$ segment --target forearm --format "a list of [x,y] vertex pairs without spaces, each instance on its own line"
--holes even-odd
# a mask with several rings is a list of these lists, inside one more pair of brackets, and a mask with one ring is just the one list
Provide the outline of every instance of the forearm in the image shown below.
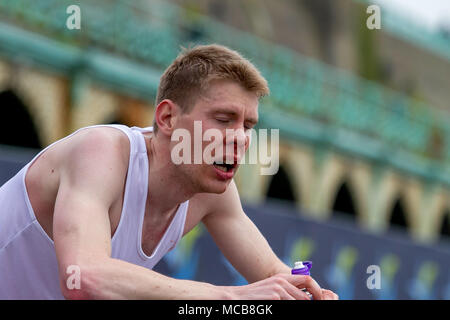
[[291,267],[290,267],[277,258],[275,258],[276,261],[271,264],[271,268],[269,268],[269,271],[267,277],[270,277],[279,274],[290,274],[291,272]]
[[81,282],[81,286],[80,290],[75,289],[69,290],[63,290],[67,298],[96,299],[159,299],[170,300],[177,299],[181,300],[206,299],[228,299],[229,296],[224,287],[219,287],[206,283],[187,280],[180,280],[168,277],[148,269],[132,264],[120,260],[108,258],[103,261],[90,264],[85,264],[80,267],[81,271],[80,278]]

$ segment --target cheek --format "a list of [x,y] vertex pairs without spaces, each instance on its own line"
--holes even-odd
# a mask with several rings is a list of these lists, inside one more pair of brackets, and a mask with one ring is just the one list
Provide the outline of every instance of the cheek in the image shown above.
[[252,130],[248,130],[250,131],[245,133],[246,137],[246,147],[248,148],[251,143],[252,139]]

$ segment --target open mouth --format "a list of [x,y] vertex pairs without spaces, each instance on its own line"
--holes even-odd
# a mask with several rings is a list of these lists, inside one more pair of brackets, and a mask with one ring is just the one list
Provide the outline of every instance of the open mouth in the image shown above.
[[224,172],[229,172],[233,170],[236,166],[236,164],[232,164],[220,163],[214,162],[213,164],[215,168],[216,168]]

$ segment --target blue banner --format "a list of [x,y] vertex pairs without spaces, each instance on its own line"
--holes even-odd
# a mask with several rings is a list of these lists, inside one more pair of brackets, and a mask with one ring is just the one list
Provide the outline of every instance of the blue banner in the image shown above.
[[[344,300],[363,299],[450,299],[450,247],[448,243],[430,246],[419,245],[404,235],[390,232],[382,235],[375,235],[361,231],[354,225],[341,221],[318,222],[299,216],[295,209],[282,206],[266,204],[260,207],[245,206],[245,211],[264,235],[277,255],[287,264],[292,266],[296,260],[313,260],[311,274],[322,287],[333,290]],[[200,226],[185,236],[176,248],[167,254],[154,269],[171,277],[203,281],[218,285],[243,285],[247,282],[231,265],[223,256],[204,227]]]

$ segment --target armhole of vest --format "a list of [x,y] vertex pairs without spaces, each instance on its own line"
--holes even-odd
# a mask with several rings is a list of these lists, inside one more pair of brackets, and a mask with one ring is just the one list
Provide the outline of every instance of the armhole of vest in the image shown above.
[[[44,148],[40,151],[21,169],[20,178],[20,182],[22,189],[23,195],[25,198],[29,218],[33,221],[37,221],[37,219],[34,210],[33,210],[26,185],[26,175],[29,169],[36,160],[48,150],[57,144],[66,140],[73,136],[84,129],[91,128],[97,126],[89,126],[87,127],[83,127],[76,130],[70,134],[60,139],[53,142]],[[39,231],[44,233],[50,239],[43,229]]]
[[181,240],[183,237],[183,235],[185,227],[187,216],[189,208],[189,200],[188,200],[184,203],[183,204],[183,211],[184,209],[182,220],[180,234],[179,232],[178,238],[176,244],[178,244]]
[[[77,133],[85,129],[93,128],[98,127],[108,127],[117,129],[124,133],[127,137],[130,145],[129,152],[127,172],[127,182],[130,176],[129,172],[133,153],[134,153],[136,148],[136,144],[133,139],[134,139],[133,134],[131,129],[124,125],[94,125],[80,128],[65,137],[54,142],[49,145],[43,149],[30,161],[22,169],[23,171],[20,178],[25,198],[28,211],[28,214],[32,221],[37,220],[34,211],[32,208],[31,203],[29,199],[28,191],[26,188],[26,183],[25,178],[30,166],[47,150],[53,146],[73,136]],[[128,184],[126,184],[125,187],[126,188]],[[120,226],[120,220],[119,223]]]
[[127,166],[126,182],[124,188],[124,194],[121,213],[120,215],[119,222],[114,233],[111,238],[111,247],[113,244],[117,238],[126,218],[125,216],[127,210],[123,209],[128,205],[128,201],[130,190],[130,179],[132,174],[132,170],[133,156],[137,151],[139,142],[136,138],[134,134],[132,129],[124,125],[104,125],[108,127],[112,127],[123,132],[128,138],[129,144],[130,145],[129,149],[128,168]]

